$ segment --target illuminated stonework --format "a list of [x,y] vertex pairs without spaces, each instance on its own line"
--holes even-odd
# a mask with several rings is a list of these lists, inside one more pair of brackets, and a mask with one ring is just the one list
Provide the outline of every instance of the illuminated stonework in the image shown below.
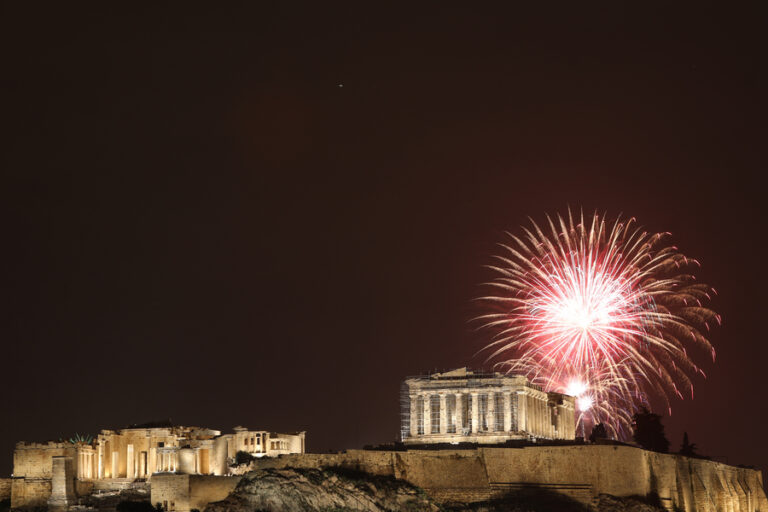
[[230,464],[240,450],[257,457],[301,453],[305,452],[305,433],[285,434],[251,430],[235,426],[234,433],[221,435],[221,431],[195,427],[169,426],[148,426],[117,430],[103,430],[93,442],[77,442],[17,443],[14,453],[13,477],[11,483],[12,507],[45,505],[49,498],[53,504],[64,504],[72,494],[70,487],[57,486],[57,482],[71,486],[74,479],[74,489],[77,495],[89,494],[93,489],[102,490],[119,489],[133,483],[149,482],[153,474],[224,475],[230,474]]
[[453,371],[406,379],[402,387],[401,402],[403,407],[401,437],[404,442],[410,444],[439,443],[458,443],[462,442],[492,444],[518,439],[575,439],[575,411],[574,398],[564,394],[545,392],[522,376],[509,376],[496,373],[478,373],[462,368]]

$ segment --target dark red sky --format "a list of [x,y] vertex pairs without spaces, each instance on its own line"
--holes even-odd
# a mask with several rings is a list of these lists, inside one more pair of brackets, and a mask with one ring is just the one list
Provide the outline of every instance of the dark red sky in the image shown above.
[[715,366],[698,354],[709,377],[696,382],[696,400],[674,403],[673,417],[664,419],[674,449],[686,429],[704,453],[768,467],[768,445],[763,437],[766,416],[765,268],[766,68],[766,14],[750,7],[690,5],[550,2],[540,10],[437,3],[400,9],[322,3],[263,2],[245,9],[224,7],[208,12],[154,6],[142,12],[104,5],[77,10],[69,3],[51,9],[8,2],[1,13],[3,158],[0,332],[3,387],[0,432],[0,474],[9,473],[15,440],[43,440],[160,418],[226,430],[238,424],[280,431],[306,430],[311,451],[391,441],[398,433],[398,384],[405,375],[484,363],[475,355],[484,341],[467,323],[490,256],[504,231],[569,205],[635,216],[649,229],[671,231],[679,248],[704,263],[699,277],[720,290],[715,305],[725,322],[712,336],[719,355]]

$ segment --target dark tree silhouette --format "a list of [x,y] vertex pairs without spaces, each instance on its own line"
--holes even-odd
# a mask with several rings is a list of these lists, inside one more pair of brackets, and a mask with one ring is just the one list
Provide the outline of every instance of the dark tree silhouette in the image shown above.
[[237,465],[248,464],[255,458],[249,453],[244,451],[237,451],[235,458],[235,462]]
[[157,507],[153,507],[150,502],[146,501],[120,501],[116,506],[116,512],[160,512],[163,510],[160,503],[157,504]]
[[607,429],[603,423],[597,423],[592,429],[592,431],[589,437],[589,440],[594,443],[599,439],[607,439],[608,437]]
[[661,416],[653,413],[644,408],[633,415],[633,426],[634,432],[633,437],[636,443],[646,449],[664,453],[668,452],[669,448],[669,442],[666,437],[664,431],[664,427],[661,421]]
[[697,456],[696,449],[697,447],[695,443],[689,443],[689,440],[687,432],[684,432],[682,444],[679,453],[686,456]]

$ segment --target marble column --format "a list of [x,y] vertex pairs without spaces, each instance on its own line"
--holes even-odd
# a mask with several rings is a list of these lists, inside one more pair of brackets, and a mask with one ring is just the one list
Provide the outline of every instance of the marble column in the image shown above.
[[536,414],[535,401],[530,394],[526,396],[527,400],[527,410],[529,411],[528,418],[529,433],[534,434],[536,433],[537,425],[536,420]]
[[538,396],[535,397],[536,415],[536,432],[538,438],[542,435],[542,419],[541,406],[541,402]]
[[417,395],[410,395],[410,426],[409,424],[410,437],[416,437],[418,434],[418,399]]
[[424,434],[426,435],[431,434],[431,397],[428,393],[423,396],[423,403],[424,411],[423,415],[424,427]]
[[440,403],[439,418],[439,429],[441,434],[446,434],[447,432],[448,419],[447,408],[447,398],[446,394],[442,393],[439,396]]
[[487,399],[486,422],[488,427],[488,431],[496,431],[496,420],[495,393],[490,391],[487,395]]
[[504,421],[503,428],[505,432],[510,432],[512,429],[511,425],[512,423],[511,398],[511,392],[503,392],[503,407]]
[[545,402],[546,414],[547,430],[550,438],[554,438],[555,433],[554,420],[557,418],[553,414],[553,407],[549,406],[549,401]]
[[544,418],[544,412],[543,403],[540,397],[538,397],[537,400],[538,415],[539,419],[538,423],[539,427],[539,436],[544,437],[546,433],[545,431]]
[[455,393],[455,417],[456,433],[463,433],[463,424],[464,420],[463,415],[463,410],[462,393]]
[[126,448],[126,478],[135,478],[135,465],[134,448],[133,444],[128,444]]
[[550,406],[548,400],[546,406],[547,408],[547,421],[548,425],[549,437],[553,439],[555,438],[556,430],[556,426],[555,428],[557,417],[554,413],[556,409],[556,406]]
[[471,398],[472,402],[471,406],[472,412],[471,425],[471,429],[472,433],[477,433],[479,428],[480,423],[479,418],[479,405],[478,400],[479,396],[478,393],[471,393]]

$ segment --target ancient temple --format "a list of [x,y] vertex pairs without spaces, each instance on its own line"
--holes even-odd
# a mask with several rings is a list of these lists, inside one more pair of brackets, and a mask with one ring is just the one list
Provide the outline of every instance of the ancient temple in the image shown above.
[[58,506],[71,505],[75,495],[86,495],[96,491],[110,491],[141,483],[148,483],[155,475],[176,475],[227,476],[238,452],[246,452],[256,458],[305,452],[305,433],[286,434],[236,427],[233,433],[223,434],[218,430],[196,427],[148,424],[116,430],[102,430],[96,438],[39,443],[19,442],[15,446],[11,484],[11,507]]
[[453,371],[409,378],[404,381],[401,390],[402,417],[401,438],[407,444],[442,443],[471,443],[494,444],[516,439],[575,439],[575,405],[573,397],[558,393],[547,392],[527,380],[524,376],[477,372],[462,368]]

